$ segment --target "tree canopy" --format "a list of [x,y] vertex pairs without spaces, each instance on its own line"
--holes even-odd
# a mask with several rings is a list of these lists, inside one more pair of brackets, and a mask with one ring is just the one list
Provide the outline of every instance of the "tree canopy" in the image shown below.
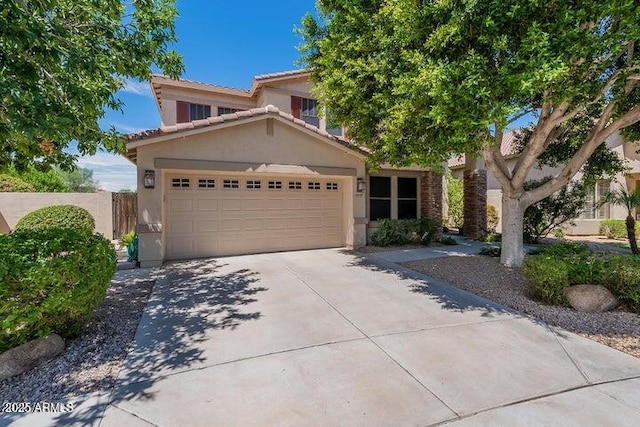
[[97,122],[105,115],[106,108],[121,109],[122,102],[115,93],[124,86],[126,79],[147,80],[154,66],[172,77],[177,77],[183,68],[180,56],[169,47],[176,39],[173,23],[177,13],[173,0],[133,0],[130,4],[117,0],[3,0],[0,12],[0,166],[12,163],[19,169],[35,162],[42,165],[58,164],[68,169],[73,164],[74,156],[63,152],[69,141],[76,140],[80,154],[94,154],[100,146],[115,153],[124,149],[124,138],[114,129],[102,130]]
[[[560,189],[578,172],[609,136],[620,131],[632,138],[640,137],[640,4],[632,0],[474,0],[423,2],[412,0],[359,1],[319,0],[320,21],[308,15],[303,19],[301,52],[315,80],[317,96],[347,128],[350,136],[373,151],[372,161],[405,164],[436,165],[456,154],[481,152],[488,167],[502,186],[503,196],[503,263],[517,266],[522,260],[522,216],[527,207]],[[504,130],[530,114],[536,122],[522,144],[519,159],[509,168],[500,147]],[[544,152],[552,162],[553,152],[562,171],[539,187],[525,191],[524,182]]]

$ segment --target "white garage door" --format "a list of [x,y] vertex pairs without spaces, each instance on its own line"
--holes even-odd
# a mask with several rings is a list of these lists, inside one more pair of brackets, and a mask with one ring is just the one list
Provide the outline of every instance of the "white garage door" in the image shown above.
[[171,174],[167,177],[165,217],[166,229],[166,259],[177,259],[277,251],[336,247],[344,246],[345,240],[343,229],[343,181],[335,179],[218,175]]

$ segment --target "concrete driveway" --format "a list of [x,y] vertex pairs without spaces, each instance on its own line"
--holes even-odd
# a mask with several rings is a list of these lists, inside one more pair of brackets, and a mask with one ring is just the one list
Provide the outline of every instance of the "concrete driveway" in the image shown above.
[[423,426],[449,422],[454,425],[637,425],[640,415],[640,360],[567,332],[548,327],[488,301],[440,283],[379,258],[373,261],[335,249],[235,257],[177,263],[166,266],[138,330],[136,342],[100,426],[301,425]]

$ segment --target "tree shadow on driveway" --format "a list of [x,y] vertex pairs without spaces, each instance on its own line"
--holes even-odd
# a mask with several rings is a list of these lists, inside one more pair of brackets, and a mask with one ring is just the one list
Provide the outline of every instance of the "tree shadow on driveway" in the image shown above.
[[518,312],[510,308],[463,290],[447,284],[413,270],[392,262],[373,257],[364,256],[355,252],[346,252],[354,258],[350,266],[363,268],[373,271],[394,275],[400,279],[400,283],[405,284],[411,292],[424,296],[438,303],[443,310],[459,312],[476,311],[481,312],[481,317],[493,317],[500,314],[522,315]]
[[[257,300],[257,294],[269,290],[259,285],[259,278],[256,272],[246,269],[232,271],[217,259],[177,262],[165,265],[159,274],[154,289],[137,330],[135,341],[111,397],[111,403],[116,405],[122,401],[138,399],[154,399],[154,393],[148,391],[154,383],[168,375],[206,366],[206,358],[202,343],[207,341],[207,332],[214,330],[233,330],[248,322],[261,319],[261,312],[252,311],[250,305]],[[104,403],[84,410],[61,415],[56,421],[62,425],[95,423],[102,415]]]

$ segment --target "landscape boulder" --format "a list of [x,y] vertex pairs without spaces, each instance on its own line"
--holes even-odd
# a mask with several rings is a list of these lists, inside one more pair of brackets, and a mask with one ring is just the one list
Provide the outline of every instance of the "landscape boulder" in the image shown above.
[[611,310],[618,305],[619,301],[609,290],[602,286],[596,285],[575,285],[570,287],[566,291],[566,296],[571,306],[577,311],[584,312],[599,313]]
[[30,341],[24,344],[6,351],[0,355],[0,381],[27,371],[58,355],[64,350],[65,346],[63,338],[56,334],[51,334],[50,336]]

